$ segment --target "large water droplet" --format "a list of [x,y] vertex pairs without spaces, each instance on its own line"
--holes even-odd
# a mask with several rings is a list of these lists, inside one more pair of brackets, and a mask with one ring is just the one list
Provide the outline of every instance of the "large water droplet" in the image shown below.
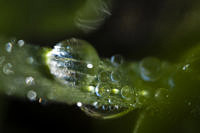
[[120,55],[113,55],[111,58],[111,62],[114,66],[118,66],[123,64],[124,60],[122,56]]
[[27,97],[28,99],[32,101],[35,101],[37,97],[37,93],[35,91],[31,90],[29,92],[28,90]]
[[160,60],[156,59],[158,58],[150,57],[146,57],[148,58],[144,58],[140,63],[139,66],[140,70],[140,74],[143,80],[148,81],[154,81],[160,78],[161,72],[161,64]]
[[3,70],[4,74],[9,75],[9,74],[13,74],[15,72],[11,70],[12,66],[12,64],[10,63],[8,63],[3,66]]
[[72,38],[72,39],[61,42],[54,46],[54,49],[47,53],[47,65],[49,66],[51,74],[52,74],[63,83],[68,85],[72,84],[76,85],[83,84],[88,84],[94,80],[97,72],[96,67],[99,61],[99,58],[94,48],[88,43],[82,40],[77,40],[79,39]]

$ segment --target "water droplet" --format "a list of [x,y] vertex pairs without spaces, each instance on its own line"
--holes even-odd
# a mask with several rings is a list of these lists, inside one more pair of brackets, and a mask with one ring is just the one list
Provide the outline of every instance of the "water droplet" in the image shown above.
[[34,78],[30,76],[31,77],[27,77],[25,80],[26,84],[30,86],[30,85],[34,85],[35,83]]
[[110,76],[112,81],[115,82],[119,82],[121,80],[122,76],[120,72],[118,71],[112,71],[111,76]]
[[34,58],[32,57],[28,57],[27,60],[28,65],[29,64],[33,64],[34,60]]
[[82,103],[81,102],[77,102],[77,106],[80,107],[82,107]]
[[0,59],[0,67],[1,67],[5,60],[5,56],[1,56]]
[[103,84],[98,83],[95,89],[95,92],[98,97],[105,96],[105,95],[109,95],[110,94],[109,91],[110,93],[110,88]]
[[164,88],[158,88],[156,92],[155,91],[155,95],[154,95],[157,100],[162,101],[166,100],[169,96],[169,90]]
[[122,56],[120,55],[113,55],[111,58],[111,62],[114,66],[118,66],[123,64],[124,60]]
[[18,40],[18,42],[17,42],[19,47],[23,47],[25,43],[24,40]]
[[127,100],[131,100],[132,96],[133,98],[134,91],[132,90],[133,89],[128,86],[126,86],[121,89],[121,94],[122,98],[126,99]]
[[12,64],[10,63],[8,63],[3,66],[3,70],[4,74],[9,75],[9,74],[13,74],[14,72],[10,69],[12,68]]
[[58,80],[66,85],[73,85],[77,86],[81,84],[82,85],[87,85],[92,82],[95,78],[97,71],[94,67],[94,66],[98,64],[99,58],[94,48],[88,43],[82,40],[77,40],[79,39],[72,38],[72,39],[61,42],[56,45],[53,50],[52,50],[46,54],[47,59],[46,62],[50,70],[51,74],[53,74]]
[[184,71],[186,71],[190,66],[190,64],[187,64],[183,66],[182,69]]
[[6,51],[10,53],[12,50],[12,43],[8,42],[6,45]]
[[93,69],[93,65],[91,64],[87,64],[87,68],[91,69],[92,67]]
[[150,57],[146,57],[148,58],[144,58],[140,63],[139,66],[140,70],[140,74],[143,80],[148,81],[155,81],[160,78],[161,72],[161,64],[160,60],[156,59],[158,58]]
[[35,101],[37,96],[37,93],[35,91],[31,90],[29,92],[28,90],[27,97],[28,99],[32,101]]
[[101,82],[106,82],[110,81],[110,72],[105,71],[101,71],[103,72],[100,72],[98,76],[98,80]]

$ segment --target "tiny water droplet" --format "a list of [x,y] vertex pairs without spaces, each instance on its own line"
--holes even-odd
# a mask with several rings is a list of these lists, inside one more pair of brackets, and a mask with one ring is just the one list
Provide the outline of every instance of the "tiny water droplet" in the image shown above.
[[93,67],[93,65],[91,64],[87,64],[87,68],[92,69]]
[[10,53],[12,50],[12,46],[13,48],[12,43],[8,42],[6,45],[6,51]]
[[139,65],[141,78],[146,81],[155,81],[160,78],[161,72],[161,64],[160,60],[156,59],[158,58],[150,57],[146,57],[148,58],[145,58],[141,61]]
[[28,90],[27,97],[28,99],[32,101],[35,101],[37,96],[37,93],[35,91],[31,90],[29,92]]
[[82,107],[82,103],[81,102],[77,102],[77,106],[80,107]]
[[121,94],[122,98],[126,99],[127,100],[131,100],[131,98],[132,98],[134,93],[132,89],[133,88],[128,87],[130,86],[126,86],[121,89]]
[[12,68],[12,64],[10,63],[8,63],[3,66],[3,70],[4,74],[9,75],[9,74],[13,74],[14,72],[10,69]]
[[19,47],[23,47],[25,43],[24,40],[18,40],[18,42],[17,42]]
[[31,77],[27,77],[25,80],[26,84],[30,86],[30,85],[34,85],[35,83],[34,78],[30,76]]
[[119,66],[123,64],[124,60],[122,56],[120,55],[113,55],[111,58],[111,63],[115,66]]

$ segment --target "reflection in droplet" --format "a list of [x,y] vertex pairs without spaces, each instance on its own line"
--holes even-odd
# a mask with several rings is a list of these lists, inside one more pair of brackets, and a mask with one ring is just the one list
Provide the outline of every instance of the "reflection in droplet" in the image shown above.
[[12,43],[8,42],[6,45],[6,51],[10,53],[12,50]]
[[28,99],[32,101],[35,101],[37,97],[37,93],[35,91],[31,90],[29,92],[28,90],[27,97]]
[[26,84],[29,85],[34,85],[35,83],[34,78],[30,76],[31,77],[27,77],[25,80]]
[[124,60],[122,56],[120,55],[113,55],[111,58],[111,62],[114,66],[118,66],[123,64]]
[[9,75],[9,74],[13,74],[14,72],[10,69],[12,68],[12,64],[10,63],[8,63],[3,66],[3,70],[4,74]]
[[18,42],[17,42],[19,47],[23,47],[25,43],[24,40],[18,40]]
[[141,78],[146,81],[154,81],[160,78],[161,72],[161,64],[160,60],[156,59],[158,58],[150,57],[146,57],[148,58],[145,58],[141,61],[139,65]]
[[5,56],[1,56],[0,59],[0,68],[2,65],[5,60]]

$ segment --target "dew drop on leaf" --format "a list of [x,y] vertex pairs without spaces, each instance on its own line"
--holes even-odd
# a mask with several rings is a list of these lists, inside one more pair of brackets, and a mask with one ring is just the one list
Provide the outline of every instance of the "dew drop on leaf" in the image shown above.
[[95,50],[89,43],[85,41],[73,38],[59,43],[55,46],[53,50],[49,51],[46,55],[46,62],[50,70],[50,73],[54,75],[58,80],[65,84],[71,85],[88,84],[92,81],[93,81],[97,72],[96,67],[98,63],[99,59],[98,55]]

